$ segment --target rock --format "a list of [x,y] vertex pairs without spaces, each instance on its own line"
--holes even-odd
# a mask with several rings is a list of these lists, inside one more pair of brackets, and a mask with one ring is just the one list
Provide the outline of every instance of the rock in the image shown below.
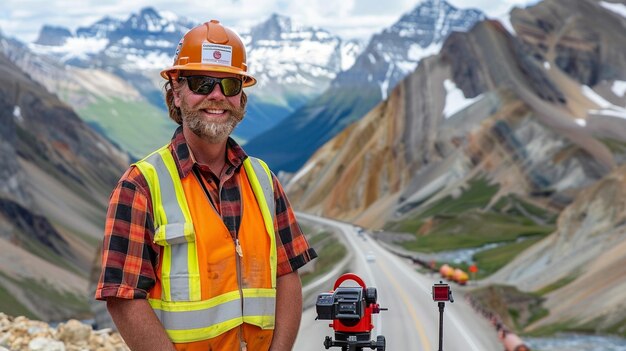
[[74,319],[72,319],[66,323],[62,323],[58,326],[57,331],[57,338],[62,341],[66,343],[73,344],[86,344],[88,341],[92,332],[92,328]]
[[63,342],[51,339],[52,338],[45,338],[40,337],[33,339],[29,342],[28,347],[28,351],[66,351],[65,345]]
[[18,317],[14,318],[0,313],[0,351],[12,351],[16,350],[41,351],[125,351],[129,350],[125,343],[119,334],[108,329],[93,331],[90,325],[84,324],[77,320],[72,320],[59,324],[56,329],[41,321],[32,321],[24,317]]

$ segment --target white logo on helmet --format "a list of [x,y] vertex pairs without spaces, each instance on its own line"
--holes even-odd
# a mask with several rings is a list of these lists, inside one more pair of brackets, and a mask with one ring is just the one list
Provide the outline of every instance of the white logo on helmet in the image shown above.
[[228,66],[232,66],[232,46],[215,44],[207,42],[204,42],[202,46],[202,54],[201,63],[206,64],[219,65]]

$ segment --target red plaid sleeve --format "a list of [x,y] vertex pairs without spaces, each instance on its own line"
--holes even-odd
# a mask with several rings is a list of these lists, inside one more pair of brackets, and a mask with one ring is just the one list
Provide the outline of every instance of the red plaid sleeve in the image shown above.
[[102,271],[96,291],[95,298],[101,300],[111,297],[130,299],[145,299],[156,280],[155,268],[158,262],[159,248],[152,240],[154,233],[151,200],[147,193],[147,184],[143,176],[136,167],[131,167],[121,178],[111,195],[106,220],[102,256]]
[[273,175],[275,201],[276,205],[276,213],[275,230],[277,234],[277,262],[278,260],[277,275],[279,276],[287,274],[297,270],[308,262],[317,257],[317,253],[309,245],[296,219],[294,212],[278,179]]

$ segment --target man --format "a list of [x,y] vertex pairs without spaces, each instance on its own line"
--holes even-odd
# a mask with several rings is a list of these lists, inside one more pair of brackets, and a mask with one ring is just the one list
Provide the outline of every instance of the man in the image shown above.
[[95,298],[107,301],[107,307],[124,340],[132,350],[291,350],[299,327],[302,306],[301,285],[297,269],[317,256],[302,234],[280,184],[262,161],[247,156],[243,150],[229,135],[243,117],[247,98],[242,89],[257,82],[247,71],[245,48],[237,34],[213,20],[191,29],[181,40],[176,51],[173,66],[161,71],[166,80],[166,100],[171,118],[180,125],[169,144],[131,166],[125,173],[111,195],[105,230],[102,273]]

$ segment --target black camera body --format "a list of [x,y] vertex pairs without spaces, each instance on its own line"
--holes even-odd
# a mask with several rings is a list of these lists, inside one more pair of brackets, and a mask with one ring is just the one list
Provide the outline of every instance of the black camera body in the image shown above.
[[[333,320],[331,325],[335,332],[335,341],[331,336],[326,336],[324,343],[326,350],[337,345],[344,350],[359,351],[365,348],[375,349],[379,351],[385,351],[386,344],[384,336],[378,335],[376,340],[371,340],[371,332],[374,327],[371,315],[387,309],[380,308],[377,302],[377,290],[373,287],[367,287],[360,277],[352,273],[344,273],[335,283],[333,291],[319,294],[316,302],[317,320]],[[340,286],[343,282],[349,280],[355,281],[360,286]]]
[[322,293],[317,296],[316,308],[318,319],[325,320],[340,320],[345,322],[352,321],[358,321],[363,317],[366,306],[366,300],[363,296],[364,289],[361,287],[339,287],[332,293]]

